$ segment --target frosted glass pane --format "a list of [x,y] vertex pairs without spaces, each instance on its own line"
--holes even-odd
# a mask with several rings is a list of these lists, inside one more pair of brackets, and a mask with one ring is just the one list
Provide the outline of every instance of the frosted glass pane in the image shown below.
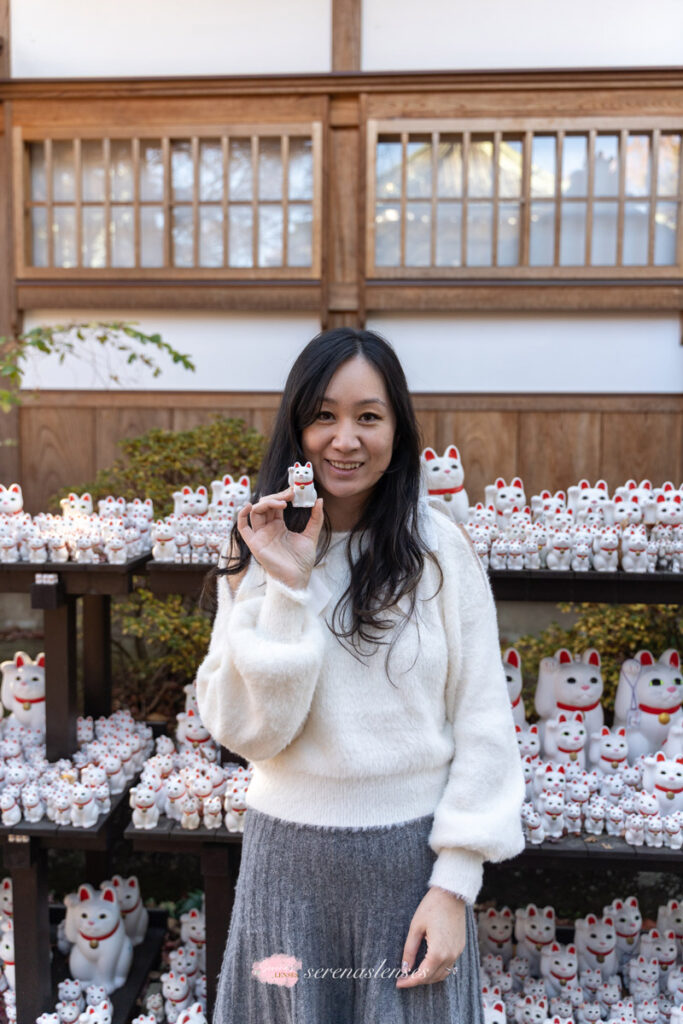
[[259,199],[277,200],[282,198],[282,175],[281,138],[261,138],[259,142]]
[[133,170],[131,140],[112,140],[110,144],[110,195],[113,200],[130,202],[133,198]]
[[28,143],[28,148],[30,167],[30,198],[35,201],[46,201],[46,185],[44,144],[41,142]]
[[415,202],[406,204],[406,245],[405,266],[430,266],[430,245],[431,209],[429,203],[421,202]]
[[661,135],[659,142],[658,179],[658,195],[677,195],[678,191],[681,143],[681,135]]
[[289,199],[293,200],[300,199],[313,199],[313,155],[312,142],[311,138],[294,137],[289,140]]
[[105,212],[103,207],[84,207],[82,211],[82,262],[84,267],[102,268],[106,266],[106,235]]
[[378,198],[393,198],[400,196],[401,184],[401,172],[402,150],[400,141],[392,139],[383,141],[378,141],[376,153],[376,193]]
[[586,231],[586,202],[562,202],[561,207],[560,246],[560,266],[585,266]]
[[460,203],[438,203],[437,211],[436,266],[460,266],[462,251],[462,207]]
[[199,197],[201,201],[221,200],[223,195],[223,164],[222,145],[219,139],[199,143]]
[[472,137],[469,150],[468,171],[468,194],[473,197],[484,197],[492,195],[493,189],[493,141],[488,139],[479,139]]
[[375,223],[375,266],[399,266],[400,260],[400,206],[379,202],[376,206]]
[[288,265],[294,267],[310,267],[312,263],[312,233],[313,219],[312,206],[308,205],[289,206],[288,215],[289,220],[288,231]]
[[172,214],[172,265],[178,267],[193,267],[193,245],[194,235],[193,212],[192,208],[188,206],[174,207]]
[[407,144],[407,167],[406,190],[407,196],[414,198],[422,198],[431,196],[432,188],[432,146],[430,137],[412,137]]
[[30,210],[31,226],[31,254],[29,261],[30,265],[37,267],[46,267],[48,263],[47,230],[47,215],[45,207],[35,207]]
[[561,189],[563,194],[569,196],[587,196],[587,169],[588,165],[587,146],[588,140],[586,135],[565,135],[563,140],[562,153],[562,174]]
[[617,135],[597,135],[595,142],[594,175],[594,195],[599,196],[618,196],[619,161],[619,140]]
[[111,246],[111,266],[116,267],[134,267],[134,231],[133,208],[121,206],[111,208],[111,227],[112,231]]
[[535,202],[531,204],[530,221],[529,261],[531,266],[546,266],[553,265],[554,261],[555,207],[554,203],[545,203]]
[[462,144],[460,138],[450,138],[441,136],[438,148],[437,167],[437,178],[438,196],[443,197],[458,197],[462,195]]
[[191,201],[193,197],[193,188],[194,174],[190,140],[186,141],[177,141],[172,142],[171,156],[172,197],[174,201]]
[[208,207],[199,209],[199,265],[205,267],[223,267],[223,210],[218,207]]
[[52,146],[53,200],[71,202],[75,201],[75,178],[74,147],[72,141],[64,141],[54,140]]
[[75,209],[70,207],[57,207],[53,209],[54,266],[59,267],[73,267],[77,266],[76,251],[76,228]]
[[252,208],[246,207],[230,207],[229,212],[229,267],[253,267],[252,246]]
[[81,155],[82,201],[103,202],[105,198],[105,176],[103,146],[101,140],[83,140],[81,144]]
[[164,193],[164,173],[161,143],[156,140],[140,140],[140,200],[145,201],[162,201]]
[[623,265],[646,265],[648,261],[649,209],[649,202],[626,202],[624,209]]
[[539,197],[555,195],[556,155],[556,136],[549,136],[535,135],[532,140],[531,185],[531,195]]
[[672,202],[657,202],[655,221],[654,258],[655,265],[662,266],[676,265],[676,216],[677,204]]
[[510,139],[502,138],[499,149],[499,194],[501,198],[518,198],[521,194],[523,155],[522,141],[518,139]]
[[593,219],[591,261],[592,265],[614,265],[616,261],[617,237],[617,210],[618,204],[614,202],[594,202],[593,207]]
[[468,204],[467,215],[467,228],[466,261],[468,266],[490,266],[492,262],[492,203],[487,203]]
[[263,267],[278,267],[283,265],[283,209],[278,206],[259,206],[258,239],[258,266]]
[[498,210],[498,237],[497,262],[499,266],[515,266],[519,264],[520,252],[520,208],[518,203],[500,203]]
[[160,267],[164,266],[163,247],[164,213],[162,207],[145,206],[140,209],[140,229],[141,233],[140,242],[141,247],[140,258],[142,267]]
[[251,200],[253,193],[252,152],[251,139],[247,138],[230,139],[229,152],[229,196],[231,200]]
[[650,138],[646,135],[630,135],[627,140],[625,179],[625,187],[626,195],[635,196],[642,196],[649,195],[650,189]]

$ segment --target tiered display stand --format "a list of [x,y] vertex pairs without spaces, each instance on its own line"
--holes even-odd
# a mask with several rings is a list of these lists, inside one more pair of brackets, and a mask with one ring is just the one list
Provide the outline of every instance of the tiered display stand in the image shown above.
[[[32,608],[43,609],[46,665],[46,741],[48,761],[70,756],[77,749],[76,718],[79,713],[97,717],[111,712],[110,596],[128,594],[133,590],[133,573],[143,570],[145,556],[121,565],[84,565],[64,563],[0,565],[0,591],[7,593],[31,593]],[[56,998],[56,981],[65,974],[65,961],[56,954],[51,968],[48,896],[47,852],[50,847],[85,850],[85,880],[96,886],[111,874],[111,851],[129,816],[128,789],[112,798],[110,813],[102,815],[92,829],[57,825],[45,819],[35,824],[22,822],[12,828],[0,826],[4,867],[11,874],[13,888],[17,1021],[30,1024],[44,1011],[52,1011]],[[126,986],[112,995],[115,1024],[124,1024],[129,1020],[135,1001],[151,967],[157,962],[165,927],[158,914],[153,919],[145,942],[136,948],[134,961]],[[77,670],[76,603],[79,598],[83,605],[83,645],[81,655],[83,686],[82,708],[78,707]],[[35,583],[36,573],[55,573],[54,583]]]
[[[206,941],[208,1012],[210,1018],[231,913],[241,853],[241,835],[222,828],[186,830],[165,818],[155,829],[139,830],[127,823],[127,793],[112,801],[112,810],[94,829],[76,829],[44,823],[0,830],[6,867],[11,871],[14,886],[18,1020],[30,1023],[50,1003],[49,932],[47,901],[46,850],[50,847],[74,847],[88,851],[87,878],[96,882],[109,875],[108,851],[121,830],[136,850],[182,853],[199,857],[206,900]],[[84,714],[109,714],[111,689],[109,603],[111,595],[131,592],[133,573],[144,571],[149,588],[157,595],[179,594],[199,596],[208,566],[155,563],[142,559],[124,566],[20,565],[0,568],[0,588],[6,592],[31,591],[33,606],[45,610],[45,631],[48,756],[50,760],[73,752],[76,744],[76,670],[75,601],[83,599],[84,625],[83,665],[84,683]],[[491,571],[489,575],[496,600],[537,601],[583,601],[613,603],[681,603],[683,577],[673,574],[582,573],[541,571]],[[570,862],[573,867],[620,864],[670,871],[683,869],[683,853],[665,848],[631,847],[622,839],[604,835],[599,837],[578,836],[527,847],[519,857],[531,867]],[[138,950],[128,986],[113,995],[116,1024],[125,1022],[148,969],[158,955],[163,926],[155,923],[147,940]],[[57,572],[59,583],[48,586],[33,583],[35,572]],[[507,863],[486,866],[486,873],[503,878]]]

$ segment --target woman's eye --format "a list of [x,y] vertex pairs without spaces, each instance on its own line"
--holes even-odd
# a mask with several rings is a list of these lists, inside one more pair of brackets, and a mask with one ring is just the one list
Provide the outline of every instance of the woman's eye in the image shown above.
[[328,417],[331,417],[331,412],[327,411],[320,411],[317,418],[320,419],[324,419]]
[[361,418],[369,417],[374,420],[378,420],[379,418],[377,415],[371,412],[363,413]]

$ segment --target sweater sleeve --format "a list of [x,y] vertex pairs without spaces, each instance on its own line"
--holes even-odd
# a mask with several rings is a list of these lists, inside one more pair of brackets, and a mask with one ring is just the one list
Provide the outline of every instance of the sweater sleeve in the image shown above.
[[446,704],[447,715],[453,729],[455,748],[447,783],[435,813],[428,844],[438,854],[428,883],[455,893],[469,903],[474,903],[482,883],[484,860],[496,862],[519,855],[525,845],[520,816],[526,790],[505,677],[500,654],[496,610],[488,580],[475,552],[458,527],[446,522],[440,529],[439,560],[444,573],[443,610],[449,657]]
[[208,651],[197,673],[197,701],[202,720],[215,740],[251,761],[268,759],[278,754],[299,734],[308,715],[321,667],[324,643],[321,621],[310,609],[310,586],[303,590],[294,590],[266,574],[265,588],[246,587],[246,577],[233,597],[225,575],[217,578],[218,605]]

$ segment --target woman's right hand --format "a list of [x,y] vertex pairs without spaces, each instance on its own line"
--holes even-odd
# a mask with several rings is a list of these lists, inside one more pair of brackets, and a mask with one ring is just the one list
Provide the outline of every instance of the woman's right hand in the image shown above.
[[239,510],[237,522],[238,530],[254,557],[269,575],[293,589],[304,589],[307,585],[315,562],[318,540],[323,521],[323,498],[318,498],[312,508],[309,520],[304,531],[298,533],[288,530],[284,521],[284,510],[293,496],[293,487],[289,486],[285,491],[263,497],[255,504],[248,503]]

